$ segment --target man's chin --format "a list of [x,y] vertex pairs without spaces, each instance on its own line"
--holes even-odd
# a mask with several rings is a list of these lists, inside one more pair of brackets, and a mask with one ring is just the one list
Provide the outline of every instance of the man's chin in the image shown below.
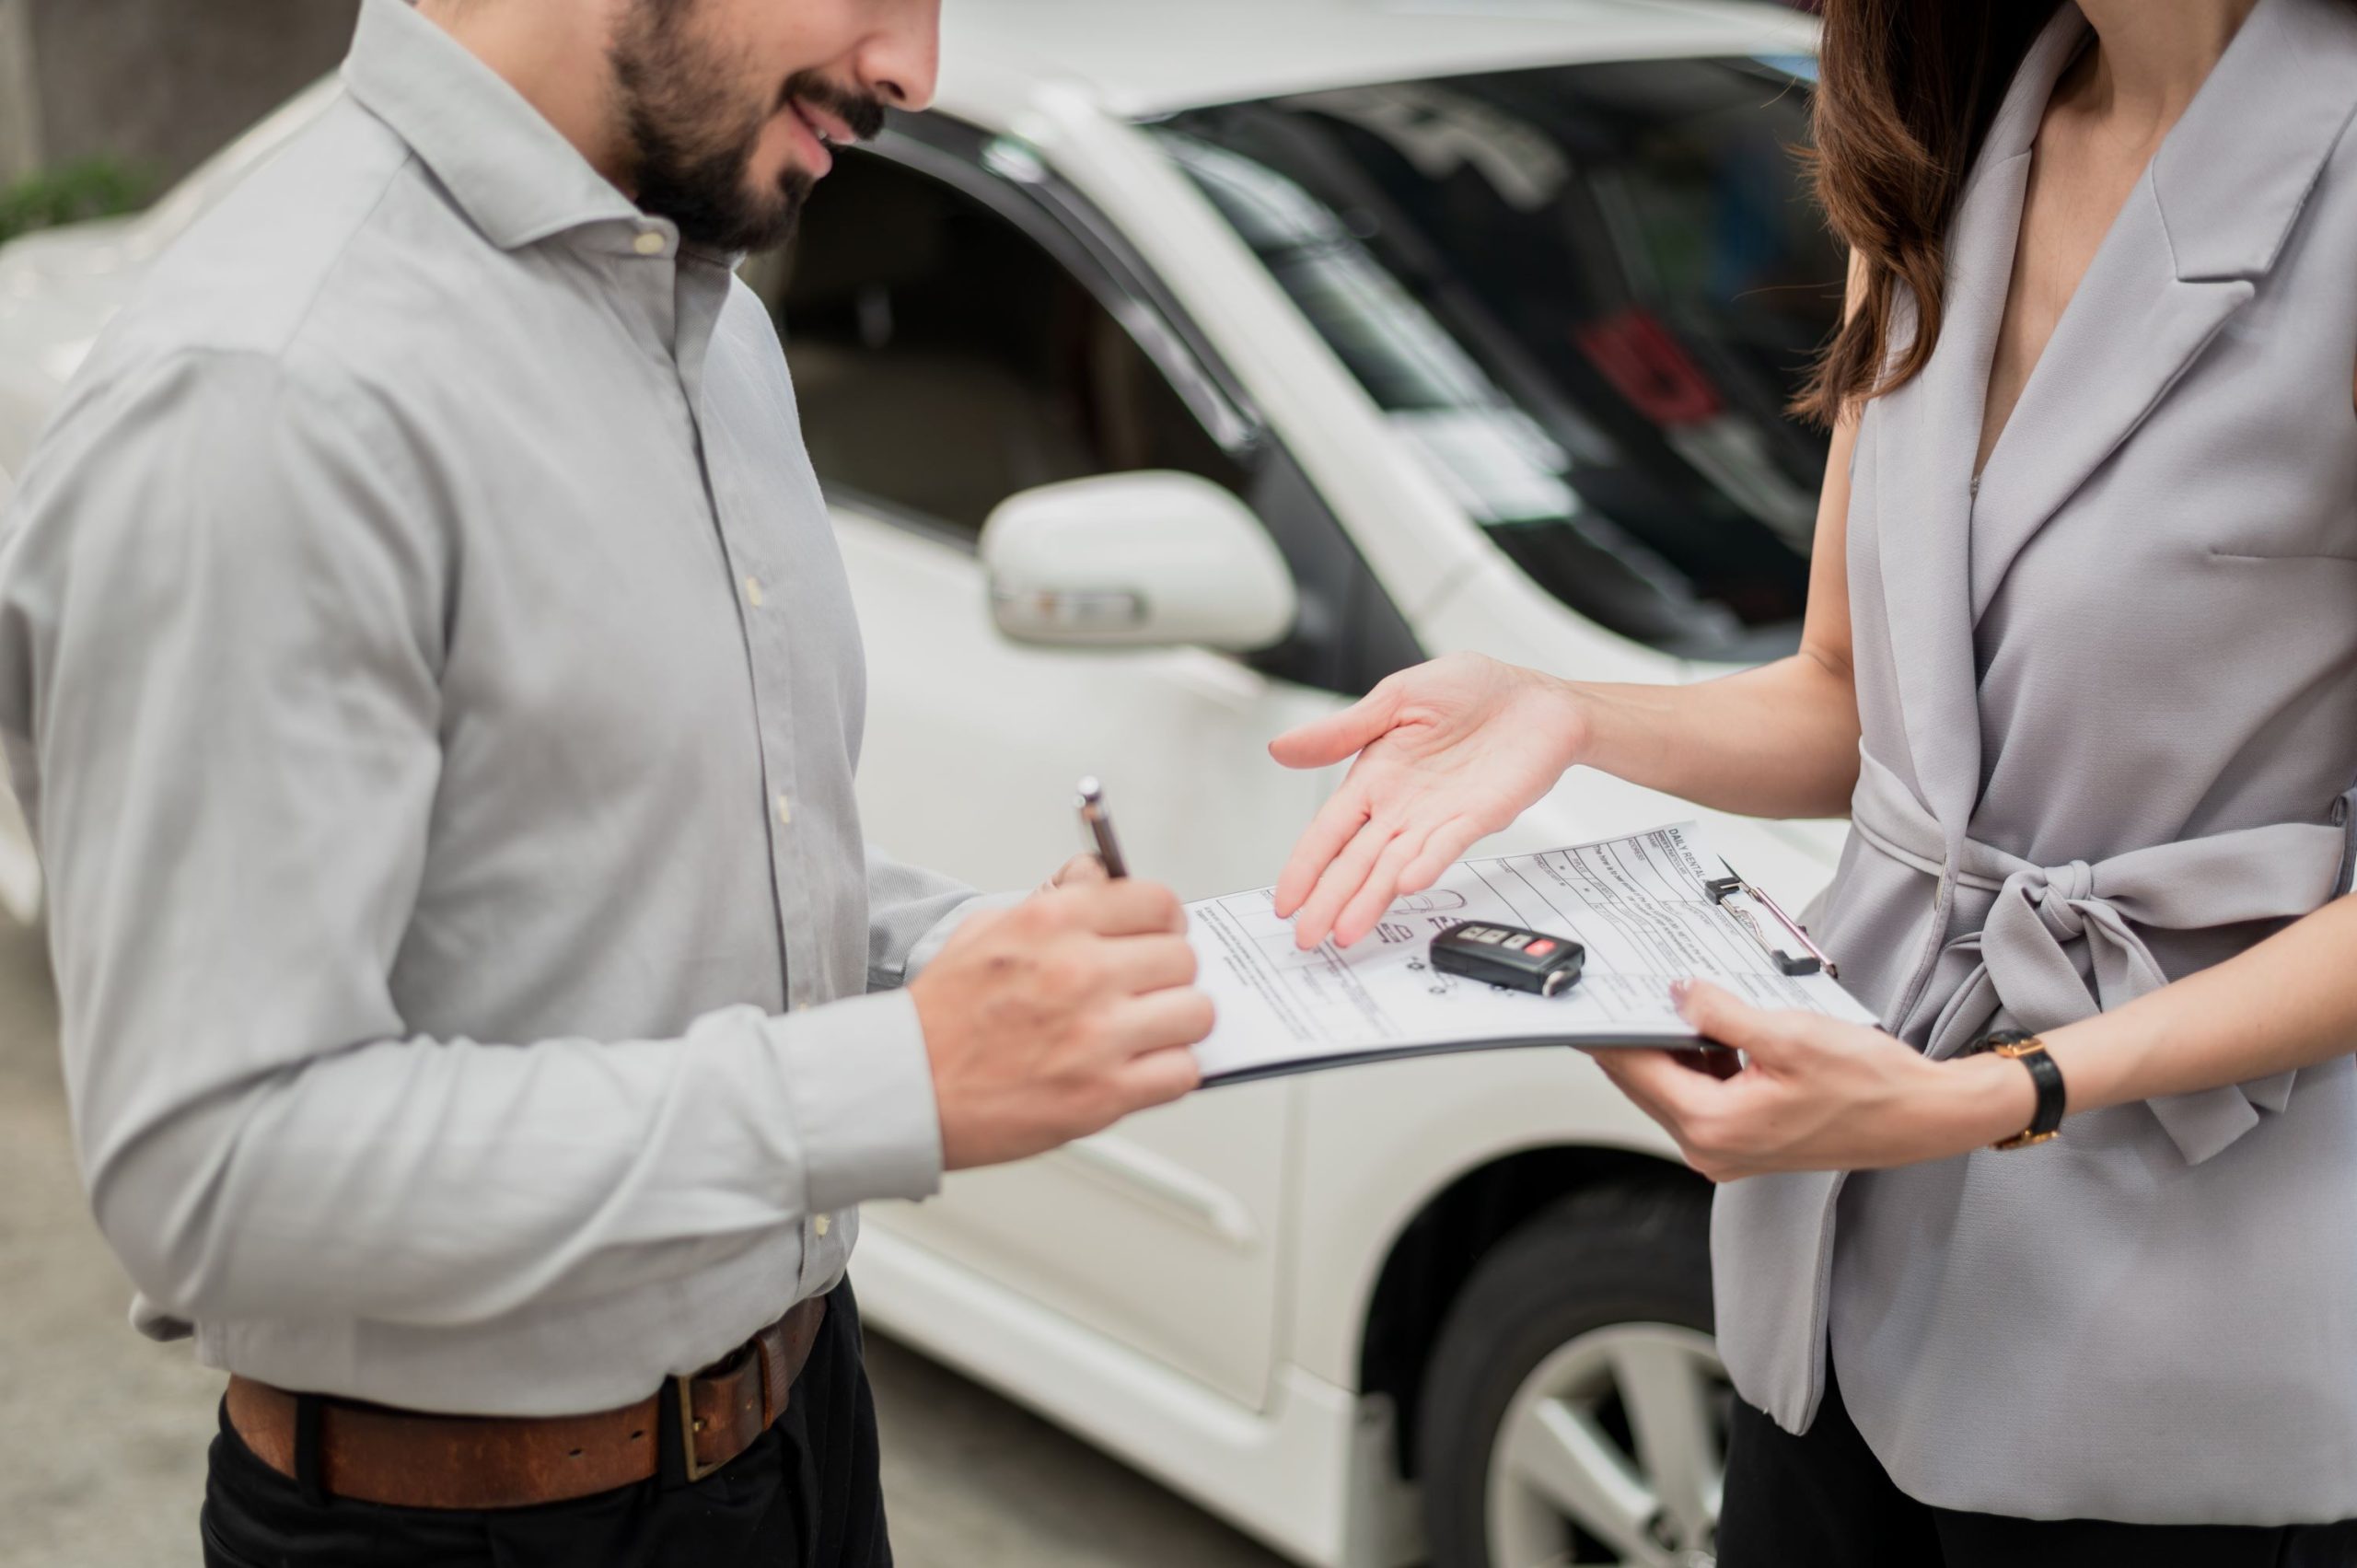
[[757,252],[778,249],[791,240],[814,183],[805,175],[794,175],[756,199],[748,194],[724,205],[712,200],[684,201],[647,208],[677,224],[684,241],[701,250],[724,252]]

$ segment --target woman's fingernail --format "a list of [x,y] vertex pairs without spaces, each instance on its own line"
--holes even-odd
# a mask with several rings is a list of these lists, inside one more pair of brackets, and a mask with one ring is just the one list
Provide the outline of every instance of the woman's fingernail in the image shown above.
[[1674,1007],[1682,1013],[1693,992],[1693,981],[1688,979],[1678,979],[1668,983],[1668,994]]

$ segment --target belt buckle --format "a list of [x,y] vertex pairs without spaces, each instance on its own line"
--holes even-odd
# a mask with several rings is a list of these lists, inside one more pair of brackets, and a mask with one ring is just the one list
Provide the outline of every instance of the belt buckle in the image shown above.
[[670,1380],[676,1390],[679,1410],[682,1468],[686,1483],[693,1485],[725,1467],[718,1463],[708,1466],[700,1464],[697,1453],[697,1437],[702,1424],[693,1413],[692,1376],[675,1375]]

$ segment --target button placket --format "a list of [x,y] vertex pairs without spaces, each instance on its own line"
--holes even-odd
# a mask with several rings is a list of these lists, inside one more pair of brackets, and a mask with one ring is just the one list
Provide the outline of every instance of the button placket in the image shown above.
[[770,793],[772,884],[782,935],[787,949],[787,1006],[794,1011],[809,1005],[808,978],[817,960],[796,935],[806,932],[809,912],[805,889],[795,877],[798,861],[790,840],[795,819],[790,679],[784,654],[783,629],[767,612],[771,598],[761,570],[766,564],[734,521],[746,513],[739,489],[723,474],[709,471],[714,458],[706,454],[714,505],[726,557],[738,584],[739,610],[749,662],[757,726]]

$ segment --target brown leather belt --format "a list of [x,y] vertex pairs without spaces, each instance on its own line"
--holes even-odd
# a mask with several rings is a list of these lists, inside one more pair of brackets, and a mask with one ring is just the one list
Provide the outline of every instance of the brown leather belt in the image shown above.
[[[381,1504],[424,1509],[489,1510],[522,1507],[589,1496],[661,1474],[662,1400],[676,1400],[686,1481],[698,1481],[736,1458],[784,1412],[793,1385],[808,1360],[827,1307],[824,1296],[802,1302],[724,1360],[691,1377],[673,1377],[657,1394],[623,1408],[588,1415],[550,1418],[459,1417],[413,1412],[350,1401],[325,1400],[319,1409],[318,1477],[326,1494]],[[297,1479],[298,1398],[270,1386],[233,1376],[226,1397],[229,1423],[253,1453],[280,1474]]]

